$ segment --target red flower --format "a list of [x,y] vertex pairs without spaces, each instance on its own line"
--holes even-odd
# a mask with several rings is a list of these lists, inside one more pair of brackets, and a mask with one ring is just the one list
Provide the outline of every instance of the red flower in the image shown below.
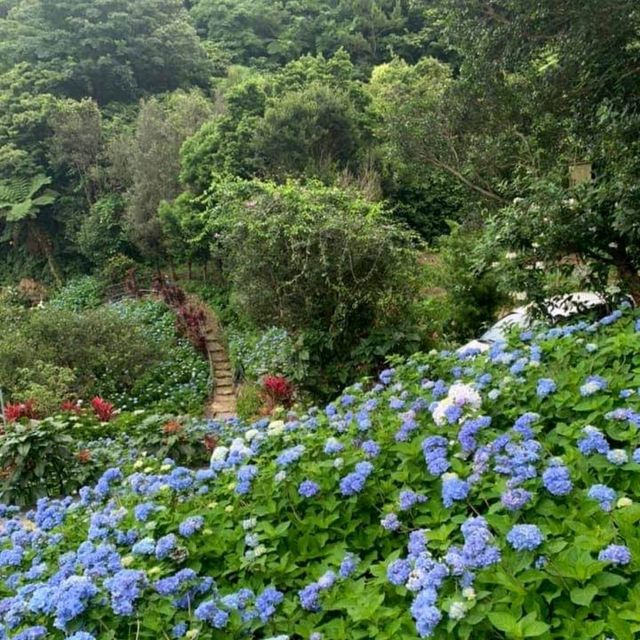
[[23,403],[9,404],[5,405],[5,417],[8,422],[13,422],[25,418],[32,419],[36,417],[36,413],[33,400],[29,400]]
[[115,411],[114,405],[101,398],[97,396],[91,400],[91,405],[95,413],[101,422],[109,422],[113,416]]
[[290,406],[292,404],[294,393],[294,385],[283,376],[268,376],[263,379],[263,388],[269,399],[274,404],[280,404],[286,407]]
[[65,400],[61,405],[61,410],[65,412],[72,413],[81,414],[82,409],[78,401]]

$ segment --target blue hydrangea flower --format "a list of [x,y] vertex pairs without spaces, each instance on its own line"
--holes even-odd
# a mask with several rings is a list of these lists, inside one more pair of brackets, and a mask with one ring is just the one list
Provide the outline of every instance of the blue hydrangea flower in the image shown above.
[[598,502],[602,510],[608,512],[612,510],[616,497],[616,492],[611,488],[602,484],[596,484],[591,486],[587,493],[588,497]]
[[570,493],[573,487],[569,471],[566,466],[559,464],[554,464],[546,469],[542,476],[542,480],[545,487],[550,493],[557,496],[561,496]]
[[622,449],[611,449],[606,453],[607,460],[611,463],[615,465],[620,466],[627,463],[629,459],[626,451]]
[[273,587],[266,587],[263,591],[256,599],[255,603],[255,607],[259,617],[262,622],[265,623],[272,617],[275,612],[277,607],[284,599],[284,594]]
[[337,439],[332,437],[327,440],[325,444],[324,449],[325,454],[330,455],[334,455],[340,452],[344,449],[344,445]]
[[528,503],[532,497],[530,492],[521,488],[514,488],[512,489],[508,489],[501,495],[501,502],[508,510],[513,511],[520,509]]
[[387,568],[387,577],[389,582],[397,586],[404,586],[406,583],[412,570],[411,565],[408,560],[402,559],[397,559],[389,564]]
[[177,623],[172,629],[171,634],[172,638],[182,638],[187,634],[188,626],[186,622]]
[[346,554],[341,563],[338,573],[341,578],[348,578],[356,571],[358,562],[358,558],[353,554],[349,553]]
[[631,560],[631,554],[628,548],[623,545],[611,544],[601,551],[598,556],[598,559],[603,562],[608,562],[617,565],[627,565]]
[[461,501],[466,499],[470,490],[470,486],[468,482],[461,479],[455,474],[444,474],[442,477],[442,498],[444,506],[448,508],[452,506],[457,501]]
[[438,608],[434,606],[436,595],[431,589],[426,589],[418,593],[411,606],[411,612],[416,624],[416,629],[421,638],[430,637],[442,618],[442,614]]
[[543,399],[552,394],[557,390],[557,385],[552,379],[548,378],[542,378],[538,380],[536,390],[536,394],[538,398]]
[[305,451],[305,447],[302,445],[298,445],[291,448],[287,449],[280,453],[276,460],[276,465],[280,467],[285,467],[289,466],[301,458]]
[[146,522],[149,518],[158,508],[153,502],[145,502],[137,505],[134,509],[134,515],[135,519],[141,522]]
[[544,542],[544,537],[539,528],[535,525],[525,524],[514,525],[507,535],[507,540],[512,547],[518,551],[532,551],[538,548]]
[[315,496],[319,493],[320,489],[319,485],[311,480],[306,480],[299,484],[298,493],[303,497],[307,498],[311,498]]
[[401,524],[398,517],[395,513],[389,513],[381,520],[381,524],[383,528],[389,531],[394,531],[400,528]]
[[314,582],[301,589],[298,593],[299,598],[302,608],[308,611],[315,612],[320,610],[319,595],[320,597],[320,588],[318,584]]
[[481,416],[476,418],[467,418],[462,424],[458,434],[458,439],[465,453],[471,453],[477,448],[476,436],[480,431],[487,428],[491,425],[492,419],[490,416]]
[[609,452],[610,446],[603,433],[596,428],[590,425],[583,428],[583,436],[578,443],[578,450],[584,455],[591,455],[594,453],[599,453],[605,455]]
[[361,462],[356,465],[355,471],[349,474],[342,479],[340,483],[340,489],[343,496],[351,496],[361,492],[364,487],[366,480],[373,470],[373,466],[368,462]]
[[219,608],[217,603],[212,599],[203,602],[195,609],[194,616],[199,620],[207,623],[214,628],[218,629],[222,629],[227,626],[229,619],[229,613]]
[[608,386],[608,382],[600,376],[596,375],[588,376],[580,389],[580,393],[583,397],[587,397],[593,395],[598,392],[606,390]]
[[399,501],[400,503],[400,509],[404,511],[410,509],[417,504],[425,503],[427,499],[426,496],[416,493],[410,490],[405,490],[400,493]]
[[153,538],[147,537],[135,543],[132,549],[133,555],[141,556],[148,555],[153,555],[155,551],[156,544]]
[[443,436],[430,436],[423,441],[422,446],[422,450],[429,473],[434,476],[440,476],[448,470],[450,465],[447,459],[447,455],[448,441]]
[[140,596],[142,590],[146,584],[146,577],[143,571],[123,569],[110,578],[104,581],[104,585],[111,597],[111,605],[112,609],[116,615],[125,616],[131,616],[134,612],[134,603]]
[[161,560],[169,556],[172,551],[176,548],[177,542],[177,537],[173,534],[169,534],[162,537],[157,541],[155,552],[157,558]]
[[189,537],[193,535],[203,527],[204,523],[204,518],[200,516],[196,516],[188,518],[179,525],[179,533],[185,537]]
[[47,633],[47,629],[42,626],[33,626],[28,628],[13,636],[13,640],[37,640],[46,637]]
[[373,440],[368,440],[361,443],[361,448],[364,452],[369,458],[374,458],[378,456],[380,452],[380,446]]

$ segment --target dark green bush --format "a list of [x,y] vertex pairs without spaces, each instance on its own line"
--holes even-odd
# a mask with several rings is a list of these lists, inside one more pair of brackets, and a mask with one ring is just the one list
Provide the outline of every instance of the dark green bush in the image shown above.
[[413,311],[419,292],[417,240],[414,235],[391,221],[380,205],[370,203],[356,193],[329,187],[313,182],[303,185],[293,182],[283,185],[261,182],[227,181],[213,186],[210,209],[212,232],[219,233],[222,259],[231,284],[232,302],[240,315],[249,318],[256,327],[279,326],[300,338],[301,356],[324,370],[311,385],[326,393],[362,370],[382,361],[388,355],[419,346],[420,340],[409,339],[408,331],[415,335]]

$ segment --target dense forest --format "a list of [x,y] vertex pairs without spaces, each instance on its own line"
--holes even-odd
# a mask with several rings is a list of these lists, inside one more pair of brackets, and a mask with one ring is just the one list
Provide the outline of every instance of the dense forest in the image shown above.
[[0,276],[10,282],[26,276],[57,286],[70,277],[91,272],[114,283],[132,268],[167,271],[187,270],[190,277],[213,280],[233,322],[258,328],[279,326],[300,337],[310,358],[335,363],[343,383],[352,375],[348,364],[471,335],[514,295],[534,300],[580,286],[603,289],[617,285],[639,297],[640,11],[633,0],[541,0],[533,6],[526,0],[136,0],[1,0],[0,13]]

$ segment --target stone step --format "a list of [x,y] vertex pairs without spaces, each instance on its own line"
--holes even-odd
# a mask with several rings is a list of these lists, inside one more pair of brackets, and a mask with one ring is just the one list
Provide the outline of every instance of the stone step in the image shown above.
[[236,407],[232,404],[222,404],[214,403],[211,407],[211,415],[217,415],[223,413],[234,414],[236,411]]
[[233,386],[233,380],[232,376],[228,374],[224,375],[219,374],[216,370],[216,374],[214,379],[217,387],[224,386]]
[[216,387],[215,390],[214,397],[216,397],[220,395],[223,396],[233,396],[234,394],[233,387]]

